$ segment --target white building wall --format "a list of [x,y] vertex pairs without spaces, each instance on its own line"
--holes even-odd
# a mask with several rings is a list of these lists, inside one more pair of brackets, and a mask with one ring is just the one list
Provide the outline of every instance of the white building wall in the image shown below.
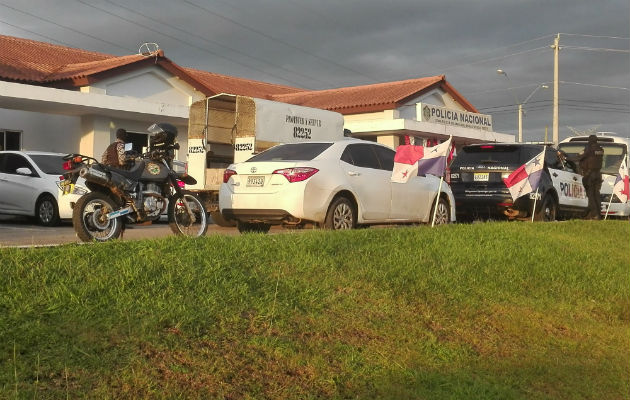
[[[154,122],[162,122],[158,113],[150,123],[145,115],[138,120],[116,118],[114,112],[109,116],[101,111],[98,115],[92,115],[87,111],[79,112],[69,107],[60,108],[49,113],[0,108],[0,130],[8,130],[21,132],[21,150],[49,151],[67,153],[75,152],[98,158],[109,144],[115,139],[115,132],[120,127],[132,132],[147,133],[147,128]],[[204,95],[185,82],[156,66],[123,74],[98,82],[93,86],[80,87],[80,92],[139,100],[157,105],[156,110],[163,110],[175,107],[187,107],[193,102],[204,98]],[[179,132],[178,141],[182,150],[178,152],[178,159],[185,161],[187,144],[187,125],[181,124],[177,127]],[[24,84],[24,90],[28,90],[29,86]],[[68,93],[66,90],[58,93]]]
[[0,130],[9,130],[22,132],[22,150],[48,151],[55,152],[78,152],[81,135],[81,117],[59,115],[25,111],[4,109],[0,108]]

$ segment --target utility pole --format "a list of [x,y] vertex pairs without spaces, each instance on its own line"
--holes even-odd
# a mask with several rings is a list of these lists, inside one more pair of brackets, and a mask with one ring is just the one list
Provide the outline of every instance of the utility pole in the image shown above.
[[553,101],[553,117],[552,128],[553,142],[556,147],[559,143],[558,120],[558,112],[559,90],[558,64],[560,45],[559,47],[560,34],[558,33],[554,41],[554,45],[550,46],[554,49],[554,81],[553,88],[554,86]]

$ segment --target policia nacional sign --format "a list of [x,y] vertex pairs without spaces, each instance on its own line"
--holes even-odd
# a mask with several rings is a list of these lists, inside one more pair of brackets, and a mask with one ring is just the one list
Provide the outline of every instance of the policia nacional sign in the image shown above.
[[459,110],[455,110],[429,104],[417,103],[417,117],[419,121],[425,122],[436,123],[446,125],[451,125],[487,131],[492,131],[492,117],[489,115],[473,113]]

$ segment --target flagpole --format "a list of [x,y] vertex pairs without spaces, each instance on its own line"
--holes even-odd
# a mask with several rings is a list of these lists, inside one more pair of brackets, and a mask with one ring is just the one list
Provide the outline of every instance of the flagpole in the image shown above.
[[438,190],[436,197],[434,211],[432,221],[432,225],[430,226],[434,227],[435,223],[436,213],[437,215],[437,209],[439,204],[439,200],[441,192],[441,189],[444,177],[442,176],[440,180],[440,182]]
[[613,185],[613,189],[610,196],[609,202],[607,207],[605,216],[604,220],[606,220],[609,213],[609,211],[612,201],[614,195],[614,187]]
[[440,182],[436,196],[435,203],[434,211],[432,221],[432,225],[430,226],[434,227],[435,225],[435,220],[439,203],[440,193],[441,195],[441,189],[446,171],[448,157],[448,153],[450,152],[452,145],[452,135],[451,135],[448,140],[450,142],[449,147],[444,158],[444,169],[441,175]]
[[537,187],[534,198],[534,203],[533,207],[532,214],[531,222],[534,222],[535,212],[537,199],[539,191],[539,190]]
[[[531,222],[534,222],[535,213],[536,205],[537,200],[539,191],[538,184],[536,190],[535,194],[534,203],[532,213],[532,217]],[[542,159],[543,165],[543,170],[545,165],[544,164],[546,156],[546,150],[547,146],[546,143],[543,147],[543,161]]]

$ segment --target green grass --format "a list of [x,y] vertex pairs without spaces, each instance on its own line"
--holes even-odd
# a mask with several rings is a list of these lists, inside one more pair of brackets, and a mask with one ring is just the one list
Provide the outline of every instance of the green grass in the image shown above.
[[95,398],[100,399],[148,398],[303,399],[328,398],[449,399],[630,399],[630,225],[625,221],[572,221],[564,223],[503,223],[357,230],[349,232],[312,231],[281,235],[211,236],[191,241],[173,237],[160,240],[119,242],[34,249],[0,249],[0,398],[37,399]]

